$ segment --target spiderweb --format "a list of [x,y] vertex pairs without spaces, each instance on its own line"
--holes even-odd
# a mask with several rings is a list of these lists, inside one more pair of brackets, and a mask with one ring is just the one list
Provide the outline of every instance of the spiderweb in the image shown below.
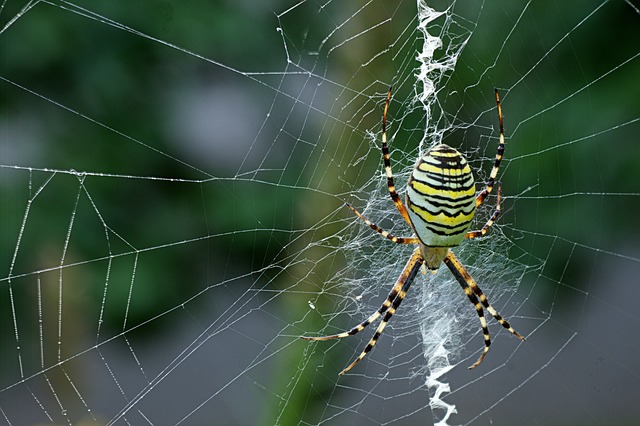
[[[1,102],[0,129],[1,250],[0,299],[0,421],[9,424],[395,424],[632,424],[637,418],[639,325],[634,304],[639,270],[640,147],[634,142],[640,129],[640,10],[635,1],[584,1],[577,4],[556,3],[380,1],[149,2],[19,1],[0,1]],[[503,215],[485,238],[466,242],[455,251],[494,305],[528,341],[521,342],[489,320],[493,343],[483,364],[469,371],[483,348],[482,335],[475,312],[447,269],[419,276],[373,351],[344,377],[337,374],[359,354],[378,324],[347,340],[304,342],[298,336],[328,334],[351,328],[380,306],[413,249],[383,240],[344,207],[345,200],[388,231],[405,237],[411,234],[388,197],[380,151],[380,122],[387,88],[394,85],[388,123],[392,166],[401,193],[417,156],[439,141],[464,151],[479,182],[485,181],[495,155],[498,133],[494,86],[501,92],[507,147],[501,169]],[[474,228],[483,226],[497,201],[492,194],[479,212]]]

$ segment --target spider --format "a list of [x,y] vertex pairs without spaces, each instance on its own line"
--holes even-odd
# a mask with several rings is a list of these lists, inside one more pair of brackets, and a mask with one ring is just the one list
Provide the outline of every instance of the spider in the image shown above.
[[[351,369],[372,350],[389,321],[400,305],[423,264],[434,273],[443,262],[447,266],[476,310],[484,336],[484,350],[477,361],[468,368],[473,369],[481,363],[488,352],[491,342],[483,307],[506,329],[521,340],[525,340],[490,304],[486,296],[450,249],[461,244],[464,239],[474,239],[485,235],[500,215],[501,183],[496,180],[505,146],[502,111],[498,89],[495,93],[499,123],[499,142],[494,164],[484,189],[476,197],[474,177],[467,162],[460,152],[444,144],[436,145],[419,158],[408,181],[406,193],[406,208],[395,188],[387,142],[386,125],[392,87],[387,92],[382,121],[382,155],[387,178],[388,192],[396,208],[415,233],[413,237],[397,237],[384,230],[366,218],[347,202],[346,205],[373,230],[395,243],[417,245],[388,296],[380,308],[363,322],[350,330],[338,334],[316,337],[300,337],[306,340],[327,340],[355,335],[381,316],[385,315],[370,341],[357,358],[339,374],[342,375]],[[493,190],[495,184],[497,188],[497,199],[494,213],[480,230],[468,231],[476,210]]]

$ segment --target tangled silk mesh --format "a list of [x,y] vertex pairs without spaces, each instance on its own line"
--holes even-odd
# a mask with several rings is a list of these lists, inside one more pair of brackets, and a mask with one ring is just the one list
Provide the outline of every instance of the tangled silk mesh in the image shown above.
[[[585,1],[577,5],[475,1],[261,2],[90,2],[0,1],[0,104],[0,191],[2,203],[0,259],[5,271],[0,277],[0,419],[10,425],[33,424],[282,424],[621,424],[637,418],[638,332],[634,288],[640,264],[637,240],[639,130],[640,14],[635,1]],[[380,150],[382,110],[389,85],[394,85],[387,122],[394,179],[401,197],[413,164],[422,152],[443,141],[466,155],[480,188],[492,167],[498,143],[498,122],[493,89],[501,91],[507,147],[498,178],[503,182],[502,215],[488,235],[453,249],[493,305],[528,341],[523,343],[507,333],[485,311],[492,338],[492,348],[479,368],[467,370],[483,350],[483,336],[475,310],[447,269],[419,275],[373,351],[344,377],[337,374],[364,349],[378,322],[351,338],[309,343],[298,336],[334,334],[358,324],[380,307],[414,247],[394,244],[374,232],[344,206],[347,201],[368,218],[399,237],[412,234],[389,198]],[[481,228],[495,209],[495,192],[478,211],[473,227]]]

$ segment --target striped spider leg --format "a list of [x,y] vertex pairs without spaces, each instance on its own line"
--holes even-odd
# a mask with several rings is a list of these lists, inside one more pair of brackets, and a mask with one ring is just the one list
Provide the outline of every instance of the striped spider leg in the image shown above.
[[[505,328],[518,338],[525,340],[490,304],[486,296],[450,249],[459,245],[465,239],[474,239],[485,235],[500,215],[501,185],[496,179],[504,152],[504,135],[502,113],[498,91],[495,92],[500,128],[500,140],[494,164],[485,188],[476,197],[474,179],[466,159],[456,150],[444,144],[436,145],[424,154],[417,162],[408,181],[405,206],[395,188],[386,133],[386,120],[392,88],[388,89],[382,121],[382,154],[387,180],[388,192],[396,208],[415,233],[416,237],[396,237],[367,219],[348,203],[348,207],[373,230],[394,243],[417,245],[387,298],[380,308],[363,322],[350,330],[333,335],[316,337],[301,337],[307,340],[326,340],[351,336],[359,332],[381,316],[385,315],[370,341],[358,357],[339,374],[342,375],[353,367],[371,351],[390,319],[404,299],[409,288],[423,264],[434,272],[444,263],[452,273],[475,308],[483,331],[485,347],[478,361],[468,368],[474,368],[481,363],[489,349],[491,342],[483,307]],[[495,211],[482,229],[475,231],[468,231],[476,210],[493,190],[497,185],[497,201]]]
[[338,334],[316,337],[310,337],[302,336],[301,338],[307,340],[328,340],[338,338],[342,338],[354,335],[362,330],[386,312],[383,318],[370,341],[358,357],[338,374],[342,375],[351,369],[367,355],[375,345],[390,319],[396,311],[406,296],[408,290],[419,271],[424,261],[421,255],[419,248],[416,248],[403,270],[385,301],[379,309],[363,322],[350,330]]

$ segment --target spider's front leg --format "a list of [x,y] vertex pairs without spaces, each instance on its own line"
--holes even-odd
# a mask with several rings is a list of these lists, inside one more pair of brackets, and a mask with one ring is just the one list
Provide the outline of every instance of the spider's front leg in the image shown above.
[[348,366],[338,374],[342,375],[351,369],[359,362],[372,350],[381,334],[384,330],[388,322],[404,299],[413,281],[424,263],[419,246],[414,251],[398,279],[394,288],[401,284],[401,289],[393,302],[392,306],[387,310],[386,314],[368,344],[357,358]]
[[444,261],[445,264],[450,270],[475,308],[479,318],[484,337],[485,347],[480,357],[469,369],[473,369],[481,363],[488,351],[491,343],[491,339],[482,307],[483,305],[499,323],[512,334],[525,342],[526,339],[512,328],[508,322],[491,306],[487,298],[477,284],[450,249]]
[[424,261],[419,248],[416,248],[382,306],[373,314],[362,323],[348,331],[328,336],[310,337],[301,336],[302,339],[309,340],[325,340],[348,337],[361,331],[385,312],[387,312],[370,341],[360,355],[348,366],[339,374],[342,375],[348,371],[366,356],[375,345],[378,339],[382,333],[388,322],[398,308],[421,267]]

